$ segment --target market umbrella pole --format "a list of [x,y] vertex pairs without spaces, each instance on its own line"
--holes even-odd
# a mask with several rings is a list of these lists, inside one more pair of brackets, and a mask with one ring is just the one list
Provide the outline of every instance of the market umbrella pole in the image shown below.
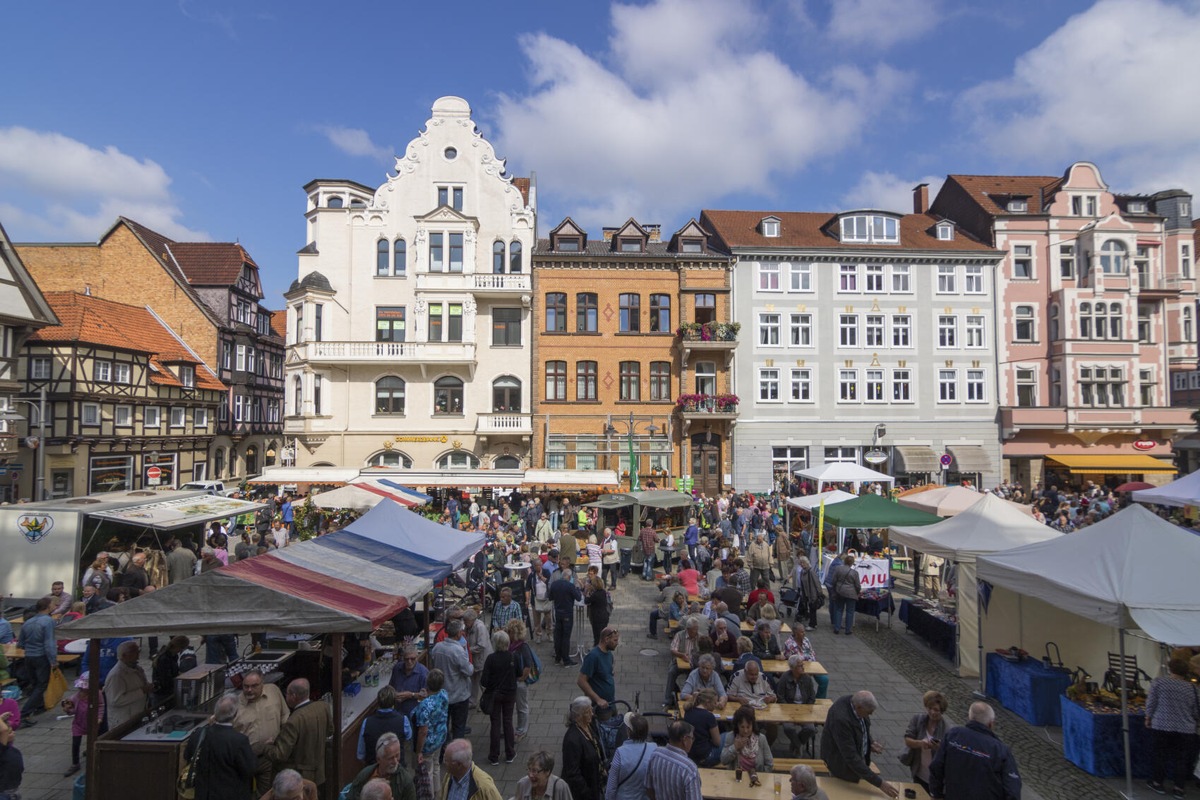
[[[342,737],[342,678],[343,660],[342,655],[343,633],[334,633],[332,643],[333,654],[332,685],[333,746],[332,751],[332,786],[336,787],[341,785]],[[331,783],[327,778],[326,787],[330,787]]]
[[87,653],[89,678],[88,685],[88,733],[86,745],[87,751],[87,769],[85,773],[86,798],[96,798],[98,794],[96,768],[96,741],[99,734],[100,656],[100,640],[93,638],[89,640]]
[[1121,669],[1119,673],[1121,700],[1122,735],[1123,739],[1126,783],[1126,798],[1134,798],[1131,755],[1129,720],[1127,682],[1125,671],[1125,631],[1123,627],[1119,629],[1119,644]]
[[982,605],[981,598],[978,593],[979,581],[978,575],[976,573],[976,580],[977,594],[976,598],[977,612],[977,624],[979,687],[974,696],[978,699],[986,699],[985,682],[985,673],[986,667],[983,648],[982,625]]

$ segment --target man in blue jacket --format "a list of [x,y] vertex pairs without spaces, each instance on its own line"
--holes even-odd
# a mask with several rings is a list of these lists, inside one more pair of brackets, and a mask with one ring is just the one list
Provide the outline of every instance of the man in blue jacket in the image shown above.
[[571,657],[570,647],[573,625],[575,603],[582,600],[582,593],[577,584],[573,574],[573,566],[569,558],[563,557],[560,561],[560,568],[552,579],[546,594],[554,606],[554,619],[553,640],[555,663],[564,667],[575,666],[579,663]]
[[36,614],[24,623],[19,633],[18,646],[23,650],[33,687],[21,710],[22,724],[26,727],[34,725],[33,715],[47,710],[44,704],[44,693],[47,687],[53,667],[57,665],[57,643],[55,637],[55,622],[50,614],[53,601],[51,597],[43,597],[36,602]]
[[1021,782],[1016,761],[1008,746],[1001,742],[993,731],[995,711],[988,703],[976,702],[970,706],[967,725],[953,728],[948,731],[930,765],[929,791],[932,797],[947,800],[1019,800],[1021,793]]

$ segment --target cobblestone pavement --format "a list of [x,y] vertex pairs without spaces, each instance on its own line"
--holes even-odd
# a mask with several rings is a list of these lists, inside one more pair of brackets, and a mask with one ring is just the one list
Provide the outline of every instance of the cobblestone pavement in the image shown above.
[[[908,769],[898,763],[903,733],[910,716],[920,709],[921,694],[931,687],[943,692],[951,702],[948,717],[953,725],[963,722],[974,685],[952,674],[949,664],[931,653],[916,637],[907,635],[897,619],[889,630],[884,620],[876,633],[873,620],[859,616],[855,636],[832,636],[823,609],[817,630],[810,634],[816,655],[830,673],[829,695],[832,699],[859,689],[873,690],[880,705],[872,720],[874,734],[888,749],[876,759],[884,778],[907,779]],[[660,711],[669,664],[669,640],[662,630],[657,640],[646,639],[648,613],[658,590],[633,574],[621,580],[615,593],[612,622],[623,634],[615,660],[619,698],[632,704],[640,697],[641,710]],[[546,750],[560,763],[566,709],[571,699],[581,694],[576,684],[578,670],[554,666],[549,641],[534,644],[546,668],[540,681],[530,689],[530,735],[518,744],[515,763],[491,767],[486,765],[489,722],[484,716],[473,711],[469,722],[476,760],[494,777],[503,797],[511,797],[525,770],[525,760],[536,750]],[[1025,800],[1077,800],[1118,796],[1119,781],[1103,781],[1087,775],[1063,759],[1060,746],[1048,740],[1045,733],[998,707],[998,732],[1017,754],[1025,781]],[[27,765],[21,794],[28,800],[64,800],[71,797],[74,778],[61,777],[69,764],[70,722],[42,715],[36,726],[18,731],[18,743]],[[591,627],[581,618],[577,618],[573,640],[576,649],[591,644]],[[786,756],[786,744],[781,736],[775,752]]]

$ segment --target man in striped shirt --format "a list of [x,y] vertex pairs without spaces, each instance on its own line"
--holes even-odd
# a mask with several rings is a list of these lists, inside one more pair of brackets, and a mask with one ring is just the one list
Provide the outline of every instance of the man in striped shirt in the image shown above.
[[683,721],[675,721],[668,728],[669,746],[657,750],[651,755],[645,778],[645,791],[650,800],[702,800],[700,773],[697,766],[688,756],[694,737],[693,725]]

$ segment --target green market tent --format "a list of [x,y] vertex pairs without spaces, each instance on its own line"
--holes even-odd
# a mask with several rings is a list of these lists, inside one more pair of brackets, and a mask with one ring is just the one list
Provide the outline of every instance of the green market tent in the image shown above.
[[891,526],[915,526],[936,524],[943,520],[937,515],[906,507],[874,494],[867,494],[854,499],[826,506],[824,516],[826,524],[845,529],[874,528],[887,528]]

